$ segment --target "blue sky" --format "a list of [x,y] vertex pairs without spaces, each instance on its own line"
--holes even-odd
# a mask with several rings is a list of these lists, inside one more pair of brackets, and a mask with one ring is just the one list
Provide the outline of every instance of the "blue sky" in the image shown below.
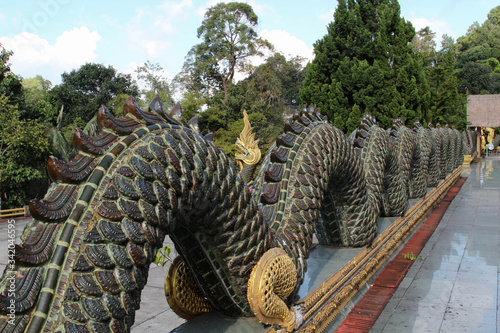
[[[10,60],[12,71],[26,78],[39,74],[56,84],[60,83],[60,74],[78,67],[87,62],[94,62],[111,65],[121,72],[133,74],[134,69],[148,60],[159,63],[165,70],[165,75],[171,78],[181,70],[184,58],[191,47],[200,42],[196,37],[196,30],[200,26],[206,9],[220,1],[212,0],[157,0],[137,1],[123,0],[119,2],[87,0],[20,0],[4,2],[0,8],[0,43],[7,49],[15,52]],[[334,0],[308,0],[304,1],[282,0],[252,0],[246,2],[252,5],[259,18],[258,30],[260,35],[267,39],[286,55],[299,55],[312,60],[314,42],[326,35],[326,25],[333,20],[333,14],[338,2]],[[489,11],[498,4],[498,0],[399,0],[402,16],[411,21],[417,30],[428,25],[438,34],[438,46],[441,34],[446,33],[456,38],[465,34],[469,26],[476,21],[483,23]]]

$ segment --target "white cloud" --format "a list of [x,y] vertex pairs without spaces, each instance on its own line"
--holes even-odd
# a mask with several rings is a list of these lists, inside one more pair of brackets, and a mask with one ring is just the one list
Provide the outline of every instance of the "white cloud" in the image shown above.
[[435,40],[437,45],[439,46],[441,41],[442,34],[447,34],[454,37],[452,30],[445,21],[441,20],[430,20],[426,18],[413,18],[409,19],[417,32],[421,29],[429,26],[433,32],[436,32],[436,36]]
[[194,7],[193,6],[192,0],[182,0],[182,1],[178,3],[169,1],[167,1],[162,4],[158,6],[158,8],[166,12],[168,15],[173,16],[177,16],[182,15],[184,14],[186,9],[190,9]]
[[193,8],[192,0],[183,0],[179,3],[167,1],[156,7],[154,11],[141,9],[137,9],[133,18],[126,24],[125,28],[127,32],[127,37],[132,48],[146,53],[146,56],[151,59],[155,59],[165,54],[167,50],[171,45],[171,36],[181,33],[176,22],[185,18],[189,13],[189,9]]
[[138,66],[142,66],[143,64],[136,63],[135,61],[130,61],[132,62],[129,62],[126,69],[121,71],[120,72],[124,74],[130,74],[133,80],[135,80],[140,90],[144,89],[147,87],[145,82],[141,80],[138,79],[136,70]]
[[12,71],[24,77],[33,77],[39,74],[56,84],[60,82],[60,74],[79,67],[85,63],[94,61],[98,58],[96,52],[97,43],[101,38],[97,31],[89,31],[88,27],[83,26],[80,28],[75,28],[69,31],[66,31],[56,38],[56,42],[52,45],[46,40],[35,34],[26,32],[21,33],[11,38],[7,37],[0,37],[0,42],[5,48],[14,52],[10,60]]
[[166,50],[170,45],[166,38],[162,40],[161,35],[175,31],[170,22],[165,20],[161,25],[161,18],[158,14],[146,12],[142,9],[138,9],[135,16],[126,24],[127,37],[129,42],[128,46],[141,51],[145,51],[148,58],[156,58]]
[[305,42],[296,37],[292,35],[288,32],[283,30],[263,30],[261,33],[261,37],[266,39],[274,45],[276,51],[281,52],[288,58],[296,56],[300,56],[305,58],[305,63],[312,60],[314,58],[313,49],[307,46]]
[[321,15],[320,13],[318,16],[319,19],[327,24],[331,22],[333,22],[334,18],[334,16],[333,18],[336,9],[334,8],[333,8],[328,11],[324,12],[323,10]]

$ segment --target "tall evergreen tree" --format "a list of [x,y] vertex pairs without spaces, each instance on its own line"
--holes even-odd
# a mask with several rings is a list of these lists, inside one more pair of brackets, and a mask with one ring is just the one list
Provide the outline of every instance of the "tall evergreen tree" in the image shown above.
[[466,128],[466,95],[458,92],[458,79],[456,75],[455,64],[455,60],[452,49],[444,51],[436,65],[432,67],[426,68],[427,77],[431,90],[431,105],[429,119],[432,123],[437,123],[453,125],[460,129]]
[[466,96],[458,91],[459,81],[457,77],[456,63],[457,47],[452,37],[446,34],[442,36],[441,46],[441,50],[436,51],[435,33],[428,27],[419,30],[412,42],[413,49],[419,56],[431,93],[429,113],[423,118],[435,124],[437,123],[453,125],[460,129],[464,129],[466,125]]
[[363,113],[369,112],[376,116],[382,126],[388,127],[396,116],[410,123],[425,116],[429,105],[430,92],[418,57],[414,52],[410,43],[416,34],[412,24],[401,18],[399,3],[394,0],[340,0],[332,22],[328,27],[328,34],[314,44],[316,57],[308,67],[306,76],[300,94],[301,99],[308,103],[314,103],[336,126],[345,131],[352,131],[359,122]]

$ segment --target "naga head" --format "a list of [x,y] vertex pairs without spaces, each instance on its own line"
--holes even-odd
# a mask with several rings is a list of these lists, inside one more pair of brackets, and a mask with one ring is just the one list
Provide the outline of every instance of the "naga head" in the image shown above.
[[235,158],[237,163],[240,168],[240,172],[243,168],[243,164],[253,165],[257,164],[261,158],[261,152],[258,146],[259,140],[255,140],[255,133],[252,133],[252,128],[249,121],[246,111],[243,112],[244,122],[244,127],[239,137],[236,141],[236,146],[238,150],[235,154]]

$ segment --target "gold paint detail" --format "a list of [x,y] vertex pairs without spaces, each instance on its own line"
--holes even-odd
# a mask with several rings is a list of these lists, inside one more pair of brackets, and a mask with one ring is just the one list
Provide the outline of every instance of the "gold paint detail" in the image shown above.
[[66,222],[66,224],[70,224],[76,226],[78,226],[78,222],[72,219],[68,219]]
[[54,294],[54,290],[46,287],[45,287],[41,289],[41,292],[46,292],[52,294]]
[[175,258],[170,267],[164,283],[165,296],[170,307],[178,316],[187,320],[191,319],[196,316],[213,310],[212,304],[204,297],[195,280],[189,268],[182,260],[183,259],[179,256]]
[[463,164],[470,164],[475,157],[476,159],[477,155],[477,151],[476,153],[475,151],[473,155],[464,155],[464,159]]
[[89,183],[88,182],[84,185],[87,186],[88,186],[94,189],[95,190],[99,189],[98,188],[98,185],[97,184]]
[[240,173],[243,169],[243,164],[254,165],[260,161],[261,157],[261,152],[258,146],[259,140],[255,140],[255,133],[252,132],[252,128],[250,124],[248,116],[245,110],[243,112],[244,128],[237,139],[235,144],[238,150],[235,154],[235,158],[237,163],[240,168]]
[[99,170],[103,172],[103,174],[106,174],[106,171],[108,171],[101,166],[99,165],[95,167],[94,170],[95,172],[95,170]]
[[257,318],[261,323],[273,325],[278,324],[287,332],[291,332],[295,327],[296,319],[293,310],[288,308],[283,299],[289,296],[294,289],[297,283],[297,274],[295,265],[293,261],[282,248],[272,248],[263,255],[252,271],[248,285],[247,295],[251,309]]
[[33,315],[33,317],[40,317],[44,319],[48,318],[47,317],[47,314],[44,313],[39,311],[36,311]]
[[58,245],[68,248],[70,247],[70,244],[68,242],[64,242],[64,241],[59,240],[55,243]]
[[85,209],[89,204],[88,202],[82,200],[78,200],[75,204],[75,206],[78,204],[82,205],[82,207],[83,205]]

